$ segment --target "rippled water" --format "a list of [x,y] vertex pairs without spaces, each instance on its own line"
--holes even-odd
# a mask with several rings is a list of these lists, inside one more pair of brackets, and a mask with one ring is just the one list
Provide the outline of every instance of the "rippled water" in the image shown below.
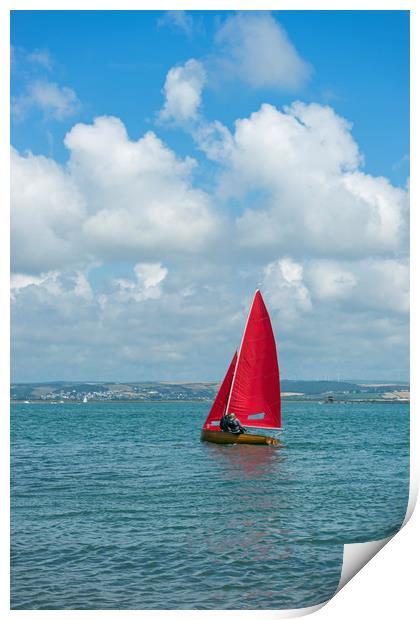
[[283,409],[282,449],[260,446],[220,446],[199,441],[200,429],[208,409],[205,403],[125,404],[12,404],[12,609],[278,609],[313,605],[331,597],[340,578],[343,543],[368,541],[385,537],[398,530],[404,518],[408,495],[409,463],[409,406],[401,404],[329,404],[286,402]]

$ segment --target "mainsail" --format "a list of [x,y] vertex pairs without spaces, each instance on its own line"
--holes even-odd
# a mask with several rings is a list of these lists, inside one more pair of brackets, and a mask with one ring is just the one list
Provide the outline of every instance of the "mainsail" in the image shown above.
[[219,430],[219,423],[222,416],[225,412],[233,378],[233,375],[237,360],[237,352],[235,352],[232,360],[225,377],[220,387],[212,407],[202,429]]
[[233,412],[244,426],[264,428],[281,428],[281,404],[279,371],[277,357],[276,346],[270,319],[260,291],[258,289],[255,294],[245,329],[232,382],[231,391],[227,406],[228,412]]
[[281,425],[281,405],[279,372],[275,340],[269,316],[260,291],[258,289],[255,294],[248,318],[239,352],[233,359],[203,428],[214,430],[219,430],[218,423],[225,411],[233,412],[244,427],[278,429]]

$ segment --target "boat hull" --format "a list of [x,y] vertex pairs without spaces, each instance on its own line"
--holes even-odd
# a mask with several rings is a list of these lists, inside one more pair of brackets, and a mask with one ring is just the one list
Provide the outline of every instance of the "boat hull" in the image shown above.
[[240,444],[263,445],[267,445],[278,446],[280,442],[276,438],[264,435],[253,434],[249,433],[237,435],[229,432],[206,430],[202,430],[201,436],[201,440],[221,444]]

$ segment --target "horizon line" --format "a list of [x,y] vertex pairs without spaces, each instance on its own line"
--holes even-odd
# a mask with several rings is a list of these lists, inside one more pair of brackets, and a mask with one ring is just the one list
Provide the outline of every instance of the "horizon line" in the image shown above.
[[[120,380],[108,379],[104,380],[100,379],[96,380],[76,379],[47,379],[45,380],[28,380],[20,381],[18,380],[10,381],[10,385],[17,384],[32,384],[36,383],[40,384],[53,383],[74,383],[97,384],[107,384],[111,383],[118,384],[157,383],[182,384],[209,383],[219,383],[220,380],[203,379],[189,380],[152,379],[134,380]],[[410,379],[399,379],[397,380],[385,378],[374,379],[364,378],[309,378],[297,378],[281,377],[280,382],[285,381],[318,381],[340,383],[376,383],[391,383],[395,384],[402,383],[410,383]]]

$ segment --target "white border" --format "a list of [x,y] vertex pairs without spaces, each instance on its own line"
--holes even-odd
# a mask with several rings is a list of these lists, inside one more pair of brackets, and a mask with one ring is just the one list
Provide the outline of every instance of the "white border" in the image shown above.
[[[92,0],[55,1],[5,0],[0,9],[1,86],[3,98],[1,144],[2,170],[7,172],[3,183],[3,202],[0,244],[2,276],[2,284],[9,281],[9,225],[7,206],[10,187],[9,180],[9,137],[7,120],[9,111],[9,66],[7,61],[9,53],[9,10],[88,9],[143,10],[147,9],[222,10],[367,10],[411,10],[411,60],[413,65],[418,57],[418,16],[414,1],[376,0],[354,0],[350,3],[327,0],[316,2],[302,0],[264,1],[266,2],[215,0],[211,3],[200,0],[165,1],[155,8],[139,0],[122,0],[115,2]],[[317,619],[354,619],[355,612],[367,618],[374,615],[386,619],[413,618],[418,608],[418,546],[420,526],[419,509],[407,524],[359,574],[325,606],[317,612]],[[205,615],[209,618],[217,614],[217,618],[293,617],[297,612],[263,611],[202,612],[181,610],[177,611],[90,611],[89,615],[105,614],[110,618],[135,614],[137,618],[166,618],[168,614],[194,617]],[[19,617],[43,618],[49,611],[9,611],[8,593],[9,571],[9,521],[3,510],[0,606],[4,618],[19,613]],[[8,353],[4,343],[9,341],[9,314],[8,287],[2,286],[2,314],[1,329],[3,357],[1,383],[7,403],[9,391]],[[418,488],[419,459],[418,454],[419,425],[416,415],[411,415],[411,448],[410,457],[411,469],[409,514],[413,510]],[[2,449],[0,454],[4,485],[1,498],[4,506],[8,501],[9,461],[8,443],[9,429],[5,406],[3,409]],[[413,412],[418,402],[418,389],[414,380],[419,377],[417,359],[414,343],[419,341],[418,329],[414,320],[411,329],[411,408]],[[418,243],[413,243],[411,255],[412,290],[411,297],[412,317],[418,317],[418,295],[415,268],[418,264]],[[411,66],[411,110],[418,110],[417,83]],[[411,210],[411,239],[419,230],[418,208]],[[411,114],[411,135],[417,137],[418,123],[415,114]],[[412,182],[412,204],[417,206],[417,185],[415,177]],[[54,611],[54,617],[81,613],[76,611]],[[412,167],[417,171],[415,143],[411,157]],[[308,608],[306,614],[314,610]]]

